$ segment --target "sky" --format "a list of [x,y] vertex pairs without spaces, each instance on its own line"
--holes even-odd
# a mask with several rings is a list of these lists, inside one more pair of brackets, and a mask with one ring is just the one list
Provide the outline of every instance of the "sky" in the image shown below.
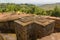
[[0,3],[19,3],[17,4],[24,3],[22,4],[26,3],[37,4],[46,4],[57,3],[59,2],[60,4],[60,0],[0,0]]

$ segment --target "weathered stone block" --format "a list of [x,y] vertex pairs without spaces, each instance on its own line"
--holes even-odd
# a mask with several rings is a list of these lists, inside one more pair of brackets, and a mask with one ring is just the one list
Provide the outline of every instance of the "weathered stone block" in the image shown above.
[[54,31],[54,27],[55,23],[54,22],[56,21],[52,20],[51,20],[43,18],[36,16],[31,16],[33,17],[28,16],[26,17],[20,18],[20,19],[15,21],[14,26],[15,24],[15,31],[17,36],[17,40],[37,40],[35,39],[40,38],[47,35],[52,33]]

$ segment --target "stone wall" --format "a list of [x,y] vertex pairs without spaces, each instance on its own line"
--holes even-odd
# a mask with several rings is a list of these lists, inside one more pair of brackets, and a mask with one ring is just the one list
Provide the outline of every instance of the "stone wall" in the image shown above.
[[15,30],[17,38],[17,40],[37,40],[35,39],[40,38],[48,35],[52,33],[53,33],[54,29],[54,24],[55,26],[54,22],[50,24],[45,26],[40,25],[36,23],[32,23],[25,26],[20,25],[22,24],[16,23],[15,24]]
[[15,30],[17,38],[17,40],[28,40],[27,35],[28,37],[27,32],[27,28],[26,27],[16,23],[14,23],[15,25]]
[[56,17],[48,16],[42,16],[40,17],[45,18],[55,20],[55,28],[60,28],[60,17]]

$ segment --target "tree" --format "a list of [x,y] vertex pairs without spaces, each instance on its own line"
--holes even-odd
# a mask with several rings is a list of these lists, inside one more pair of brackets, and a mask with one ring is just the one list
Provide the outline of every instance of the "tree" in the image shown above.
[[47,15],[51,16],[53,12],[53,10],[48,10],[46,11]]
[[60,17],[60,8],[57,7],[57,5],[54,9],[53,14],[52,12],[52,16]]

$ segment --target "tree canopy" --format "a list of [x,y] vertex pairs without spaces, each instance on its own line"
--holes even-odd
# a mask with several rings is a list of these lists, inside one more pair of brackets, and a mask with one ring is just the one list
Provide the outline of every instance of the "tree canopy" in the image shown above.
[[54,9],[55,10],[47,10],[47,11],[41,8],[39,7],[41,6],[37,6],[32,4],[16,4],[10,3],[12,4],[8,3],[5,3],[7,4],[3,3],[1,4],[0,5],[0,12],[17,12],[17,11],[21,12],[34,14],[41,15],[46,15],[53,16],[60,17],[60,7],[59,9],[56,5]]

